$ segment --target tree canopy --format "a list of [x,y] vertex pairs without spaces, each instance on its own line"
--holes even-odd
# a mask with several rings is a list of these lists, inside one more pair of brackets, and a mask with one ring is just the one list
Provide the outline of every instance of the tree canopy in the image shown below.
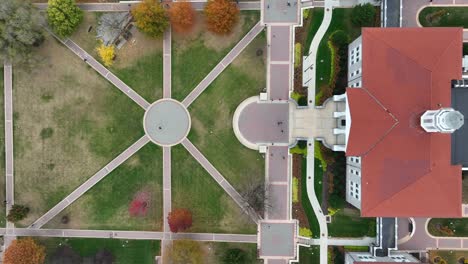
[[169,213],[168,218],[168,222],[171,232],[175,232],[182,231],[188,228],[192,225],[192,216],[191,212],[187,209],[181,208],[177,208],[179,209],[175,209]]
[[53,31],[62,37],[66,37],[71,35],[74,32],[81,22],[83,18],[83,11],[77,7],[74,0],[48,0],[47,16],[47,20]]
[[0,59],[2,64],[5,59],[11,63],[22,62],[30,58],[32,47],[40,45],[44,39],[41,26],[41,18],[37,10],[29,1],[13,0],[0,0]]
[[22,205],[17,204],[13,204],[7,216],[7,220],[11,222],[16,222],[21,220],[25,218],[29,212],[31,210],[27,207]]
[[223,35],[231,33],[235,25],[239,20],[239,9],[235,3],[231,1],[227,0],[209,0],[205,6],[204,12],[206,19],[207,28],[214,33]]
[[351,20],[353,24],[359,27],[370,27],[374,26],[375,20],[376,11],[374,6],[369,3],[365,3],[367,4],[362,4],[356,5],[353,9],[351,13]]
[[156,2],[156,0],[144,0],[144,1],[136,5],[131,11],[136,23],[137,28],[144,33],[150,36],[155,37],[159,37],[163,35],[164,31],[168,28],[169,24],[169,19],[165,11],[160,3]]
[[39,245],[31,238],[21,239],[13,240],[11,244],[5,252],[4,257],[4,264],[40,264],[44,263],[45,259],[45,249],[43,246]]
[[185,33],[191,31],[194,25],[195,21],[195,11],[190,2],[182,1],[177,1],[179,2],[174,2],[169,10],[169,15],[172,27],[176,32],[181,33]]

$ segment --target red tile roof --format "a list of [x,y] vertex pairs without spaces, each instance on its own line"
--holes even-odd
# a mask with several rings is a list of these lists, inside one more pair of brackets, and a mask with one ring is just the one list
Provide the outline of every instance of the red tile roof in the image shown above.
[[351,117],[351,126],[346,152],[346,156],[362,156],[362,189],[361,215],[369,217],[461,217],[461,166],[451,166],[451,134],[427,133],[419,125],[420,116],[427,110],[451,106],[451,79],[461,79],[462,57],[462,36],[463,32],[461,28],[364,28],[362,34],[362,89],[348,88],[347,93]]

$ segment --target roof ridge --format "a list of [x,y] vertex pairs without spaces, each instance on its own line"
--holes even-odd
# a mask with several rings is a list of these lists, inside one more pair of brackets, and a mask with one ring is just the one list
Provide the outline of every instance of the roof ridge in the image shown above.
[[[374,34],[372,34],[372,30],[366,30],[368,31],[368,35],[372,37],[377,40],[378,40],[391,49],[396,51],[403,56],[409,60],[413,61],[416,64],[428,71],[432,72],[432,69],[429,69],[423,65],[422,65],[417,61],[401,51],[402,50],[397,49],[386,41],[382,39]],[[440,61],[440,56],[439,59]],[[444,51],[445,53],[445,50]]]
[[380,137],[378,141],[377,141],[365,152],[360,156],[365,156],[377,146],[399,123],[399,121],[396,117],[396,116],[391,113],[388,108],[387,108],[378,100],[376,96],[375,96],[367,89],[362,87],[361,89],[362,89],[379,105],[394,121],[393,125]]
[[[437,63],[435,63],[434,68],[437,68],[443,57],[443,56],[449,49],[456,40],[457,42],[457,40],[458,35],[457,37],[453,37],[455,38],[449,43],[441,54],[438,58]],[[463,38],[463,29],[460,29],[460,30],[462,33],[462,40]],[[432,70],[431,72],[431,77],[432,75]]]

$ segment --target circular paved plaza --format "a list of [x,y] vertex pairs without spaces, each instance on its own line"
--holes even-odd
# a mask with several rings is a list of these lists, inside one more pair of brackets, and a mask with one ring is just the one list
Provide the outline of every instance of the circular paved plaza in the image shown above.
[[148,136],[155,144],[163,146],[172,146],[180,143],[187,135],[190,129],[191,121],[189,113],[185,107],[178,101],[171,99],[161,99],[152,104],[146,111],[143,122],[145,132]]

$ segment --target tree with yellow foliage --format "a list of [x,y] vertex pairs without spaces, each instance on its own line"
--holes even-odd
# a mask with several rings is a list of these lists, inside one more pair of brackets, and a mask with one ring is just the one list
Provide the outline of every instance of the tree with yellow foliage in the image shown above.
[[4,259],[4,264],[40,264],[44,263],[45,259],[45,248],[39,245],[31,238],[21,239],[13,240],[11,244],[5,252]]
[[101,44],[100,46],[96,48],[97,51],[101,59],[106,67],[108,67],[112,66],[114,58],[115,58],[115,46],[113,45],[105,46],[107,45]]
[[160,37],[165,31],[169,25],[169,21],[168,16],[163,8],[160,3],[156,2],[156,0],[145,0],[137,4],[133,9],[132,7],[131,13],[134,17],[137,28],[144,33],[150,36],[155,37]]

